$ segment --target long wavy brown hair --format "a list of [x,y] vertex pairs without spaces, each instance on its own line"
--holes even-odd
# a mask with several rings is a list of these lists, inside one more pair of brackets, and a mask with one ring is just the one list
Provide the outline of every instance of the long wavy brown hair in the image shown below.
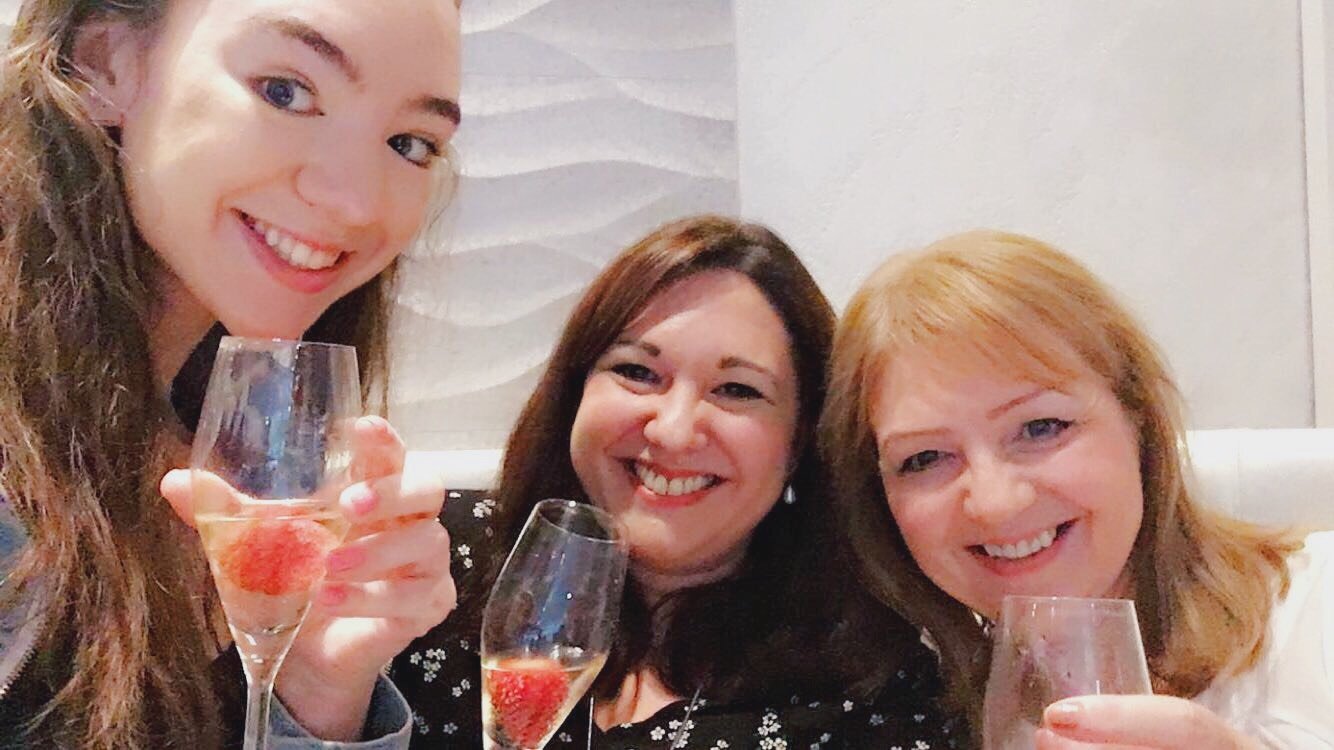
[[[166,12],[166,0],[28,0],[21,9],[0,74],[0,486],[29,528],[31,542],[14,575],[20,589],[41,588],[49,623],[40,650],[23,675],[23,688],[51,698],[27,724],[34,746],[95,748],[216,747],[220,741],[215,697],[207,670],[219,646],[210,622],[216,604],[199,548],[155,490],[161,474],[160,439],[171,419],[164,394],[154,392],[147,332],[156,257],[141,241],[123,193],[114,134],[94,125],[81,103],[85,85],[69,63],[75,32],[89,19],[125,19],[139,28],[151,28]],[[393,268],[330,307],[307,337],[356,345],[367,388],[383,389],[387,380],[386,335]]]
[[[700,688],[713,700],[757,700],[873,686],[898,666],[896,660],[917,637],[905,623],[881,621],[868,628],[867,606],[844,596],[851,571],[835,553],[826,474],[814,448],[814,430],[825,395],[825,369],[836,319],[830,304],[793,251],[767,227],[704,214],[664,225],[617,256],[590,285],[568,320],[540,382],[521,413],[506,447],[497,493],[497,552],[475,582],[461,582],[461,589],[484,592],[535,503],[550,496],[588,500],[571,463],[569,436],[593,364],[658,293],[693,274],[714,270],[730,270],[748,277],[769,301],[787,329],[798,386],[798,414],[790,482],[798,499],[794,506],[778,502],[755,529],[741,568],[723,580],[672,594],[651,607],[632,579],[627,586],[617,640],[593,691],[603,698],[615,696],[629,672],[650,667],[667,687],[685,696]],[[464,621],[476,626],[484,596],[461,602]]]
[[1073,372],[1092,370],[1106,381],[1137,428],[1145,515],[1128,562],[1155,692],[1186,697],[1197,695],[1217,676],[1253,665],[1263,646],[1271,604],[1289,585],[1284,558],[1301,544],[1289,534],[1260,528],[1212,512],[1195,502],[1184,434],[1182,401],[1163,358],[1145,332],[1108,289],[1074,259],[1032,238],[992,231],[980,231],[946,238],[919,252],[895,256],[875,271],[855,294],[838,329],[831,366],[830,392],[819,435],[839,489],[835,494],[844,535],[866,585],[883,602],[929,633],[939,648],[943,673],[952,699],[978,731],[991,647],[972,612],[933,584],[915,564],[888,509],[870,417],[873,398],[885,388],[890,364],[900,352],[920,350],[977,361],[1044,382],[1058,383]]

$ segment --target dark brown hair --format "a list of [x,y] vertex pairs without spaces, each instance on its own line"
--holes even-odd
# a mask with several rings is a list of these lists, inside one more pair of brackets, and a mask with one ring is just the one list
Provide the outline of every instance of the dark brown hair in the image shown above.
[[[216,653],[214,594],[197,545],[155,490],[164,467],[157,458],[166,415],[151,378],[147,330],[155,256],[139,237],[123,192],[114,136],[94,124],[82,106],[83,83],[70,67],[75,32],[90,19],[124,19],[139,28],[152,28],[166,11],[166,0],[28,0],[18,18],[0,76],[0,485],[29,529],[32,542],[16,570],[13,591],[41,584],[49,623],[38,656],[24,672],[25,685],[51,697],[29,723],[34,746],[102,748],[218,746],[220,735],[207,666]],[[330,307],[311,334],[358,346],[367,387],[383,386],[390,271]]]
[[1108,383],[1138,432],[1144,519],[1128,561],[1155,693],[1193,697],[1227,669],[1252,666],[1263,645],[1271,601],[1288,585],[1284,557],[1300,545],[1287,534],[1261,529],[1217,514],[1195,503],[1185,444],[1181,399],[1162,356],[1141,327],[1104,284],[1068,255],[1028,237],[987,230],[949,237],[919,252],[895,256],[878,268],[854,295],[838,328],[831,365],[830,392],[819,434],[835,478],[841,526],[865,583],[878,598],[932,635],[939,648],[943,674],[954,701],[978,730],[991,647],[971,610],[935,586],[914,562],[888,509],[871,422],[871,404],[885,386],[890,361],[909,349],[985,365],[1051,384],[1090,369]]
[[[844,669],[836,648],[843,638],[851,645],[852,608],[833,592],[847,589],[845,570],[830,552],[833,546],[824,475],[813,444],[814,427],[824,398],[826,365],[835,321],[833,310],[800,260],[781,239],[764,227],[708,214],[666,224],[623,252],[595,279],[570,316],[537,389],[529,399],[507,443],[497,495],[498,554],[489,567],[491,577],[537,501],[549,497],[587,498],[570,461],[569,440],[585,381],[595,362],[656,295],[690,275],[713,270],[729,270],[749,277],[777,312],[789,336],[800,398],[790,483],[799,499],[793,506],[777,503],[756,528],[741,569],[724,580],[669,595],[651,610],[632,579],[627,588],[618,640],[594,690],[605,698],[613,695],[631,670],[650,666],[670,689],[685,695],[700,687],[716,700],[771,697],[793,689],[845,689],[854,669]],[[481,601],[464,604],[475,622]],[[885,662],[893,662],[893,652],[876,655]]]

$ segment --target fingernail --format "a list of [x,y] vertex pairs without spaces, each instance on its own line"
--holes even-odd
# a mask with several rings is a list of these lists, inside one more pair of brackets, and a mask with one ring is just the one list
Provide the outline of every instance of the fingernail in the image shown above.
[[340,548],[330,553],[326,559],[326,567],[329,572],[341,572],[349,570],[361,564],[365,556],[364,551],[358,548]]
[[325,584],[319,594],[318,599],[320,603],[325,606],[335,606],[344,602],[347,598],[348,593],[346,587],[340,584]]
[[367,430],[382,430],[387,424],[385,419],[375,416],[362,416],[357,420],[357,425],[360,429]]
[[1077,726],[1083,711],[1083,707],[1081,703],[1075,700],[1064,700],[1048,706],[1044,713],[1044,723],[1051,727],[1070,728]]
[[356,514],[363,515],[371,511],[375,506],[377,502],[376,494],[365,484],[349,488],[346,492],[347,496],[346,500]]

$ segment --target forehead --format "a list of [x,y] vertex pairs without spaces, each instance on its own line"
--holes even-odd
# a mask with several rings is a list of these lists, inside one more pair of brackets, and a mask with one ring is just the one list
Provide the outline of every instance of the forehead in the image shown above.
[[367,75],[396,80],[434,95],[456,98],[459,78],[459,16],[452,0],[173,0],[164,34],[189,37],[193,43],[223,43],[243,35],[264,35],[264,20],[288,19],[306,23],[347,53]]
[[627,336],[649,338],[680,334],[677,345],[686,347],[737,348],[756,356],[761,353],[786,361],[790,342],[781,318],[764,295],[748,277],[734,271],[703,271],[676,282],[654,295],[625,329]]
[[912,346],[880,353],[868,382],[868,411],[877,423],[891,422],[930,405],[965,406],[976,400],[989,402],[1008,398],[1036,388],[1067,390],[1074,384],[1102,380],[1086,366],[1072,348],[1064,346],[1041,357],[1021,347],[996,343],[985,345],[975,342],[942,342],[929,346]]

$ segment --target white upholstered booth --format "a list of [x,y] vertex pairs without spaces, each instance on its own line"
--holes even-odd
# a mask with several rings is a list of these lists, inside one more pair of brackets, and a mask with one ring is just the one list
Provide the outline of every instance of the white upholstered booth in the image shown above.
[[[1193,431],[1189,436],[1192,458],[1199,483],[1201,499],[1233,515],[1258,522],[1334,528],[1334,429],[1228,429]],[[457,450],[453,451],[415,451],[408,454],[411,466],[426,465],[440,472],[448,489],[490,489],[496,476],[501,454],[499,450]]]

